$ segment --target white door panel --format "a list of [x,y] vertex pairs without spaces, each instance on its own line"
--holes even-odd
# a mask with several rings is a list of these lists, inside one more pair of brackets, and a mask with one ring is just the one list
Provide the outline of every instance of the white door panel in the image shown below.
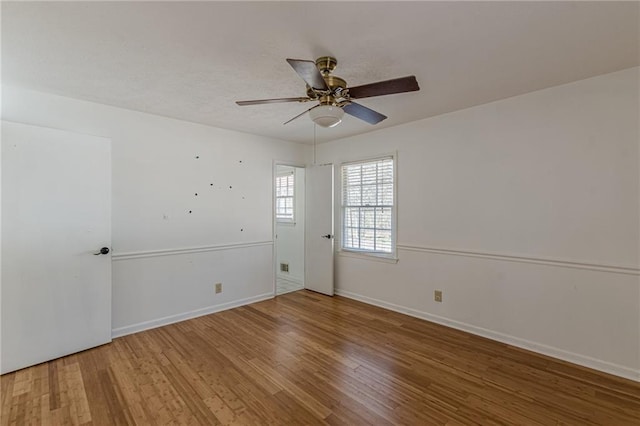
[[305,288],[317,292],[332,296],[334,292],[333,271],[334,251],[333,200],[333,165],[322,165],[320,166],[313,166],[306,169],[306,201],[305,264]]
[[111,338],[111,254],[95,255],[102,247],[111,247],[111,186],[110,143],[108,139],[22,124],[2,122],[2,230],[1,347],[0,372],[5,373],[109,342]]

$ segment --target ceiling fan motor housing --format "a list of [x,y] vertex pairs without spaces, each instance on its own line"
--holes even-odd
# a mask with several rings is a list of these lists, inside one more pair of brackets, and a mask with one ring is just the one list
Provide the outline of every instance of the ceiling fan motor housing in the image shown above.
[[337,61],[334,57],[325,56],[317,59],[316,62],[316,66],[320,72],[326,84],[329,89],[330,93],[318,96],[313,89],[308,88],[307,92],[316,99],[318,99],[321,105],[338,105],[341,92],[347,87],[347,82],[343,79],[330,73],[337,67]]
[[[343,97],[342,92],[347,86],[346,81],[339,77],[330,75],[324,77],[325,80],[331,92],[327,97],[330,98],[330,102],[337,105],[338,100]],[[323,103],[323,99],[321,97],[321,104]]]

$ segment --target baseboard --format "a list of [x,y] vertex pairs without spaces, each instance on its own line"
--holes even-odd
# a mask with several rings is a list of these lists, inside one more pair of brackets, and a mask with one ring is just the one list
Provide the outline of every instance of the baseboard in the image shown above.
[[341,296],[425,320],[463,331],[513,346],[525,349],[565,361],[628,379],[640,382],[640,371],[627,367],[611,363],[557,348],[508,335],[480,327],[417,310],[361,295],[336,288],[335,294]]
[[261,295],[255,296],[234,301],[202,308],[187,312],[164,317],[135,324],[123,327],[116,328],[112,330],[112,338],[115,338],[147,330],[179,322],[198,317],[230,309],[270,299],[274,297],[273,293],[266,293]]

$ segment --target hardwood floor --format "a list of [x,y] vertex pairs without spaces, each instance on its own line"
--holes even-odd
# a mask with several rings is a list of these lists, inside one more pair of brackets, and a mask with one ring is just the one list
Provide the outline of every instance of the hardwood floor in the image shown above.
[[110,344],[2,376],[1,424],[227,424],[246,425],[255,424],[300,425],[307,424],[354,425],[521,424],[640,425],[640,384],[572,365],[472,335],[340,297],[331,298],[301,290],[271,300],[116,339]]

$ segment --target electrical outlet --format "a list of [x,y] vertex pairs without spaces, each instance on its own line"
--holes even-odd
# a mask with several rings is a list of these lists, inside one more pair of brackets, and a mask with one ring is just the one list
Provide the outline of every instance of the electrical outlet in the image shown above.
[[215,283],[215,293],[218,294],[222,292],[222,283]]
[[437,302],[442,302],[443,298],[442,297],[442,291],[440,290],[435,290],[434,293],[434,300]]

